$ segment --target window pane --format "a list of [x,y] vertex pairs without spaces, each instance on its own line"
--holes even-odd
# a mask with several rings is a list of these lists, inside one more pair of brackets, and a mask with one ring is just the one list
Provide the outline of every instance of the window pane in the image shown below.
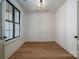
[[10,38],[13,38],[13,31],[8,32],[10,33]]
[[13,30],[13,23],[6,21],[5,22],[5,30]]
[[15,31],[19,31],[19,24],[15,24]]
[[10,31],[13,31],[13,23],[10,23]]
[[[4,40],[7,40],[13,38],[13,21],[12,23],[13,19],[13,6],[7,2],[6,3],[6,11],[5,15],[6,13],[5,19],[6,17],[5,22],[5,36],[8,37]],[[7,20],[9,21],[6,21]]]
[[7,1],[6,4],[6,10],[5,15],[6,13],[5,20],[5,36],[8,37],[4,40],[12,39],[18,37],[20,33],[19,34],[20,30],[20,11],[8,1],[6,0]]
[[20,25],[19,24],[15,24],[15,37],[19,36],[20,29],[19,31],[20,28]]
[[19,31],[15,31],[15,37],[19,36]]
[[6,40],[11,38],[8,37],[10,37],[9,34],[10,36],[9,31],[5,31],[4,37],[5,35],[7,37]]
[[7,40],[13,38],[13,31],[5,31],[5,32],[4,36],[8,37],[4,40]]
[[10,25],[9,22],[5,21],[5,31],[10,29]]
[[13,7],[8,3],[6,3],[6,20],[8,20],[12,21],[12,19]]
[[19,11],[15,9],[15,22],[19,23]]

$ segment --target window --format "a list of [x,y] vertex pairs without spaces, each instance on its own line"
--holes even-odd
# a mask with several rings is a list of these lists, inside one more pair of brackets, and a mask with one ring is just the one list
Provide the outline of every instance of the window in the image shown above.
[[6,13],[5,26],[5,34],[4,34],[6,38],[5,40],[8,41],[12,39],[16,38],[20,36],[20,11],[13,5],[7,0],[6,5],[6,11],[5,15]]
[[19,17],[20,13],[16,8],[15,10],[15,37],[17,37],[21,34],[19,33],[20,31],[20,15]]

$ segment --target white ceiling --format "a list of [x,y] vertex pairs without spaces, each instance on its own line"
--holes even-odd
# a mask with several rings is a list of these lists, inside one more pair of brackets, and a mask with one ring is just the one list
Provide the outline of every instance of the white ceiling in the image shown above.
[[20,5],[26,12],[54,12],[52,13],[56,12],[56,10],[67,0],[45,0],[46,4],[46,8],[45,6],[44,8],[38,7],[38,2],[37,4],[38,0],[25,0],[27,1],[21,0],[16,0]]

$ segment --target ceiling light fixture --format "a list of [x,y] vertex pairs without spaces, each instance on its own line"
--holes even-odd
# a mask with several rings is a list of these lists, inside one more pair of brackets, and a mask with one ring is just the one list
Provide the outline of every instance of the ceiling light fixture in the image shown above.
[[45,3],[46,5],[45,1],[46,0],[39,0],[38,2],[38,6],[41,7],[45,7],[46,6]]
[[23,1],[26,2],[26,0]]
[[44,2],[42,1],[44,0],[40,0],[40,3]]

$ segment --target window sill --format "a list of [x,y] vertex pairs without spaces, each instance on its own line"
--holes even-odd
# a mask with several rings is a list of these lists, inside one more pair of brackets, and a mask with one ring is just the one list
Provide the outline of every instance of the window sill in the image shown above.
[[9,41],[5,41],[5,45],[7,45],[11,43],[15,42],[21,38],[19,37],[14,39],[13,39]]

